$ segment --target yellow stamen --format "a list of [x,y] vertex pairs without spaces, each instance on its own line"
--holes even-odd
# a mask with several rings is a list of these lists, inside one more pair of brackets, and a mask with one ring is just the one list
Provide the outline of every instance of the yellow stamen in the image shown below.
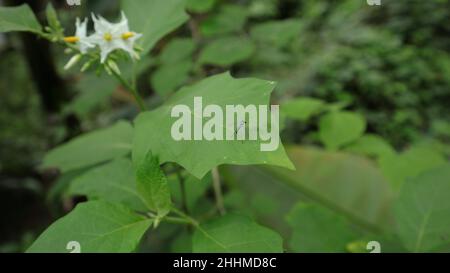
[[113,38],[111,34],[109,33],[105,33],[104,35],[104,39],[109,42],[112,41]]
[[126,40],[136,35],[134,34],[136,33],[131,32],[127,32],[123,34],[122,35],[122,39],[125,40]]
[[68,43],[75,43],[79,41],[80,40],[79,37],[75,36],[70,36],[68,37],[64,37],[64,41]]

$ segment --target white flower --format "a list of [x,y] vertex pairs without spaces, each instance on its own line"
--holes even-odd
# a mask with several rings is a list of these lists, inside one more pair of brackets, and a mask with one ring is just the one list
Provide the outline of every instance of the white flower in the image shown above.
[[112,52],[117,49],[121,49],[129,53],[132,58],[138,58],[137,54],[134,50],[134,44],[136,40],[143,36],[137,33],[129,31],[128,21],[124,13],[122,11],[122,18],[120,22],[115,24],[109,22],[101,16],[96,17],[93,13],[92,17],[94,22],[95,33],[89,37],[90,41],[100,47],[101,55],[101,62],[104,63],[108,55]]
[[94,44],[90,42],[90,38],[87,37],[87,25],[88,21],[87,17],[82,23],[79,18],[77,18],[76,21],[76,31],[75,36],[66,37],[63,39],[67,42],[71,43],[75,43],[78,45],[79,49],[82,54],[85,54],[89,48],[92,48],[96,46]]

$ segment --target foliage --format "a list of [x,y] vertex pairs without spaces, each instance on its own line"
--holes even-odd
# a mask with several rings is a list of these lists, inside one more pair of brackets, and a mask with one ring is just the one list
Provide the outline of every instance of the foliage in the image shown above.
[[[69,252],[68,244],[74,241],[80,244],[82,252],[125,252],[148,251],[206,252],[369,252],[369,241],[381,242],[381,252],[446,252],[450,250],[449,193],[450,118],[448,114],[450,62],[447,18],[449,1],[418,1],[407,4],[388,0],[378,9],[365,5],[364,1],[260,1],[172,0],[168,1],[122,0],[119,5],[128,20],[130,31],[109,39],[123,43],[101,59],[105,50],[99,44],[85,52],[69,33],[75,18],[49,5],[45,13],[48,26],[42,26],[28,5],[0,8],[0,32],[30,32],[40,38],[62,46],[71,56],[63,74],[74,79],[75,97],[63,108],[60,121],[77,114],[86,133],[67,139],[65,128],[45,133],[45,126],[32,126],[44,123],[35,100],[26,102],[12,91],[2,99],[1,121],[14,121],[15,126],[1,132],[2,147],[20,151],[20,157],[9,162],[2,156],[0,171],[13,170],[28,160],[20,158],[30,150],[35,152],[26,157],[42,175],[55,168],[61,173],[45,198],[53,206],[87,197],[87,202],[75,204],[40,234],[26,251],[31,252]],[[176,104],[194,107],[194,98],[201,96],[204,105],[213,104],[224,109],[228,105],[280,105],[281,144],[275,151],[260,151],[261,141],[213,141],[207,140],[177,141],[169,137],[174,119],[170,112]],[[12,66],[20,54],[9,53],[0,67],[1,89],[6,86],[8,69],[15,86],[21,86],[20,96],[27,97],[32,87],[24,86],[25,70]],[[192,123],[207,123],[211,119],[194,112],[188,114]],[[227,135],[237,134],[237,127],[225,125],[214,129]],[[21,109],[32,108],[16,119],[10,115],[19,100]],[[118,13],[110,14],[99,5],[94,7],[114,23]],[[68,58],[58,51],[55,55],[60,68]],[[40,140],[23,137],[30,131]],[[20,135],[10,148],[7,140]],[[96,20],[93,34],[100,31]],[[43,155],[46,145],[53,147]]]

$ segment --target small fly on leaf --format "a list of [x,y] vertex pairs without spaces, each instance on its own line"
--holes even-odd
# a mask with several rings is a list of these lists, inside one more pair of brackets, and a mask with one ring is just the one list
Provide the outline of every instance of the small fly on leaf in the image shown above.
[[[244,128],[247,123],[247,121],[241,121],[236,130],[235,131],[235,136],[237,140],[237,135],[239,131],[243,128]],[[241,143],[243,143],[243,140],[241,140]]]

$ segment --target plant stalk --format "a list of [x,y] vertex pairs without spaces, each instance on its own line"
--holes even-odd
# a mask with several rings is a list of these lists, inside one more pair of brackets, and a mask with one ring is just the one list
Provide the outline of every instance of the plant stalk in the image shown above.
[[223,196],[221,186],[220,175],[217,167],[214,167],[212,170],[213,187],[216,201],[216,205],[220,214],[223,215],[226,213],[223,200]]

